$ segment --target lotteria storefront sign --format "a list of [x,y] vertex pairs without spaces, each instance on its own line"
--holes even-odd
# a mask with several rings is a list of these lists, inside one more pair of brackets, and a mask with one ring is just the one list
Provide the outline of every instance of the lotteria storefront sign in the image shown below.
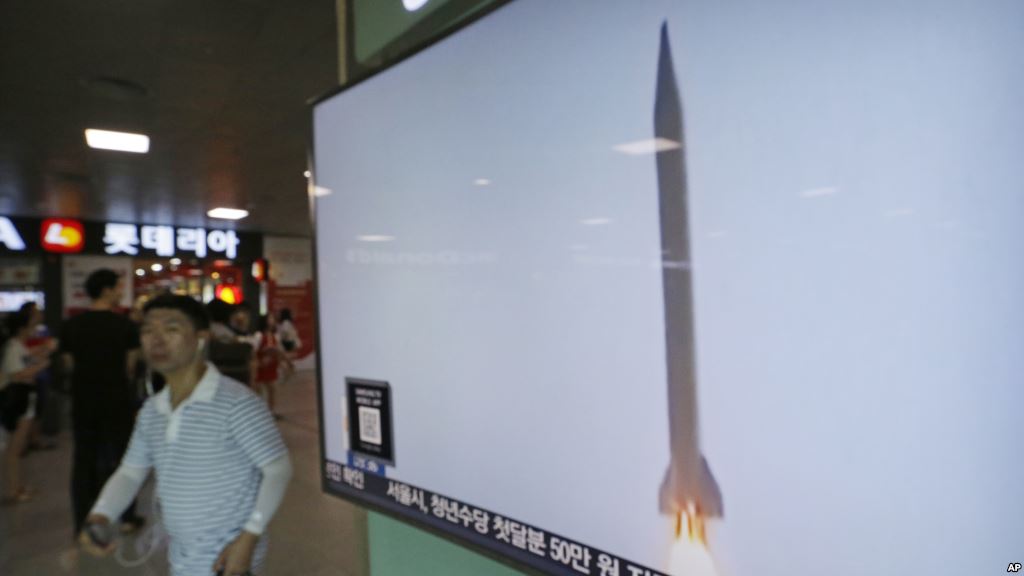
[[254,260],[262,256],[262,240],[259,234],[248,233],[231,230],[108,222],[84,222],[68,219],[13,218],[0,216],[0,255],[43,252],[58,253],[80,253],[162,258],[176,257],[205,259],[212,258]]

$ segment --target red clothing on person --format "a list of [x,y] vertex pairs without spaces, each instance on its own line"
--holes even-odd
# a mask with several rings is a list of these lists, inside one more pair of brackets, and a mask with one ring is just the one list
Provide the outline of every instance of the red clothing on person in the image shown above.
[[257,370],[256,381],[261,382],[276,382],[279,376],[278,371],[279,370],[280,358],[278,350],[279,346],[276,336],[272,332],[266,331],[261,334],[260,342],[257,352],[258,368]]

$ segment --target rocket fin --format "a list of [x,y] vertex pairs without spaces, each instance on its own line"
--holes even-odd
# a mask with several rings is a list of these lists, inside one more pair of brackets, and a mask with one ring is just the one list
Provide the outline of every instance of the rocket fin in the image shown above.
[[701,469],[698,478],[698,485],[693,490],[681,485],[671,466],[667,469],[659,491],[659,508],[662,514],[675,514],[684,509],[686,502],[693,500],[702,514],[706,517],[724,517],[724,506],[720,489],[705,458],[701,455],[700,462]]

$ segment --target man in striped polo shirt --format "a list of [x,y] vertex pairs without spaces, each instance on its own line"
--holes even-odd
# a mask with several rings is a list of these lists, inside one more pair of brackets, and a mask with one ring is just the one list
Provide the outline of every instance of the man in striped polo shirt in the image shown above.
[[290,458],[266,404],[241,384],[220,374],[205,358],[205,345],[209,335],[209,320],[203,306],[187,296],[164,295],[146,305],[141,337],[143,353],[148,364],[166,378],[166,387],[148,400],[139,413],[128,449],[119,468],[105,486],[87,521],[81,540],[90,551],[108,555],[114,544],[102,549],[87,535],[118,517],[136,495],[152,468],[156,474],[156,489],[170,541],[170,562],[173,576],[229,575],[259,574],[266,554],[266,539],[261,536],[283,498],[291,472]]

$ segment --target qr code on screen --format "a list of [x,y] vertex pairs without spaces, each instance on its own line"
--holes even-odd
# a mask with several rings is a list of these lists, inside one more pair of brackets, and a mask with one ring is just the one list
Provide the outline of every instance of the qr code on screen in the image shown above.
[[361,440],[365,442],[377,445],[382,445],[381,422],[381,414],[379,409],[367,407],[359,407],[358,413],[360,436]]

